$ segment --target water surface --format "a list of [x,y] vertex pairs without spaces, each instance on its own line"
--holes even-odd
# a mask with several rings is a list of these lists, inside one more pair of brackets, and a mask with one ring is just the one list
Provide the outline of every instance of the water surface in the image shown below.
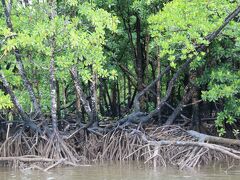
[[129,164],[109,163],[107,164],[101,164],[88,166],[84,166],[75,168],[69,167],[53,169],[48,172],[44,172],[36,170],[15,170],[3,167],[0,168],[0,180],[64,180],[180,180],[184,179],[195,180],[240,180],[240,167],[228,169],[225,167],[216,166],[218,167],[211,166],[203,168],[200,170],[186,170],[182,171],[172,168],[161,168],[153,169],[155,168],[150,168],[142,164],[133,163]]

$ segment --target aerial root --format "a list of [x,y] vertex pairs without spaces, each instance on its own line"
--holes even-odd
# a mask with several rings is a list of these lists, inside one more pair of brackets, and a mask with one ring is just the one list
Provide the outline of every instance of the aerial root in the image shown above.
[[61,165],[65,165],[76,166],[79,164],[80,158],[76,152],[74,148],[71,147],[68,143],[63,140],[59,134],[54,134],[48,139],[37,134],[33,135],[35,136],[28,135],[22,131],[18,131],[12,136],[8,138],[1,144],[0,149],[0,155],[1,153],[0,161],[7,165],[18,166],[22,167],[24,169],[29,169],[27,168],[33,169],[33,168],[41,170],[41,169],[45,171],[51,169],[56,166]]
[[91,160],[123,160],[131,161],[135,160],[143,161],[147,164],[154,166],[163,166],[172,165],[177,166],[181,169],[187,168],[191,168],[216,162],[220,162],[224,161],[231,162],[234,160],[240,160],[240,151],[220,144],[216,144],[198,141],[198,139],[191,135],[186,131],[177,126],[165,126],[161,127],[153,127],[145,129],[128,128],[124,129],[120,128],[105,134],[103,137],[91,134],[86,138],[86,142],[80,148],[80,152],[84,152],[84,156]]
[[236,143],[232,146],[224,142],[224,144],[212,143],[201,141],[190,133],[177,126],[164,126],[160,127],[154,126],[147,128],[125,126],[127,127],[119,127],[100,135],[96,133],[86,133],[84,129],[76,133],[67,140],[57,133],[53,134],[49,139],[36,135],[31,136],[21,131],[10,137],[6,138],[5,142],[0,145],[0,162],[7,162],[15,166],[19,166],[25,169],[31,168],[46,171],[60,165],[64,165],[77,166],[91,162],[109,160],[132,161],[143,161],[144,163],[155,167],[160,166],[176,166],[182,169],[187,168],[191,168],[216,162],[239,162],[240,158],[240,152]]

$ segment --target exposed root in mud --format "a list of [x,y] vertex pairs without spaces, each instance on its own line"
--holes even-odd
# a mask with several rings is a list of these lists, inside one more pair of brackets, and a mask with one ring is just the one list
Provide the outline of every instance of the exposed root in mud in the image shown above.
[[6,139],[4,143],[0,145],[0,161],[9,163],[15,166],[17,165],[24,169],[28,168],[32,168],[46,171],[60,165],[65,165],[78,166],[87,162],[111,160],[130,161],[141,161],[154,167],[161,166],[176,166],[182,169],[187,168],[191,168],[216,162],[231,162],[235,160],[236,162],[240,160],[240,155],[239,146],[235,145],[239,142],[234,141],[234,146],[230,145],[226,146],[221,145],[219,140],[217,143],[200,141],[197,137],[192,134],[194,132],[189,132],[177,126],[164,126],[160,127],[154,126],[148,128],[144,128],[140,126],[132,125],[130,126],[118,127],[104,134],[88,132],[82,129],[65,141],[60,134],[55,133],[49,138],[44,137],[37,135],[31,136],[21,131]]

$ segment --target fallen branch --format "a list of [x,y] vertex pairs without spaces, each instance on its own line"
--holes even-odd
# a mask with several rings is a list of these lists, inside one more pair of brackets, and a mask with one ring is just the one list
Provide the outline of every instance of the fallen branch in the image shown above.
[[[235,159],[240,160],[240,156],[238,154],[240,154],[240,151],[233,151],[236,152],[234,153],[233,153],[231,148],[227,149],[220,145],[213,144],[201,142],[197,142],[183,141],[169,141],[164,140],[160,141],[148,141],[149,145],[160,146],[168,145],[175,146],[193,146],[204,147],[213,150],[218,151]],[[237,152],[237,154],[236,153]]]
[[194,137],[198,139],[200,143],[201,142],[205,142],[214,143],[221,144],[232,145],[236,145],[240,146],[240,140],[234,139],[225,138],[213,136],[208,135],[204,134],[191,130],[187,132],[189,133],[189,134]]
[[17,156],[19,157],[0,157],[0,161],[15,161],[30,162],[54,162],[59,160],[57,160],[48,158],[38,157],[32,157],[34,158],[22,156]]

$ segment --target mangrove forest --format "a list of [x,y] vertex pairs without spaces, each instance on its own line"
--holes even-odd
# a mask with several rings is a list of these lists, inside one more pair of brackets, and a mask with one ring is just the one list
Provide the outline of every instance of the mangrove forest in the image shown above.
[[235,0],[1,0],[0,5],[0,163],[4,165],[46,171],[58,166],[79,166],[101,161],[140,161],[154,167],[174,166],[181,169],[198,167],[216,162],[221,163],[238,164],[240,157],[240,0]]

